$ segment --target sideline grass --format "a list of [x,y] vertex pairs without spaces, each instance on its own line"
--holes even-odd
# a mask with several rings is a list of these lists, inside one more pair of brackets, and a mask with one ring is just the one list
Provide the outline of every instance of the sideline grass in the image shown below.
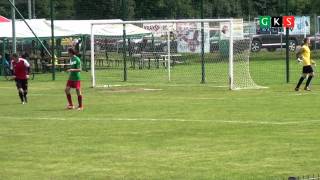
[[[66,100],[63,91],[65,84],[66,74],[58,73],[56,82],[44,82],[51,77],[47,75],[37,77],[38,80],[30,81],[30,104],[20,105],[13,82],[0,81],[0,179],[220,179],[251,179],[258,180],[286,178],[291,175],[313,174],[319,171],[320,132],[318,128],[320,122],[319,101],[320,103],[319,85],[314,85],[312,92],[292,92],[292,84],[280,84],[270,85],[268,89],[254,90],[228,91],[226,87],[213,87],[209,85],[192,84],[188,86],[169,84],[157,84],[135,85],[120,82],[120,87],[96,89],[89,88],[88,74],[84,73],[84,98],[85,110],[81,112],[64,110]],[[143,89],[162,89],[155,91],[147,91]]]

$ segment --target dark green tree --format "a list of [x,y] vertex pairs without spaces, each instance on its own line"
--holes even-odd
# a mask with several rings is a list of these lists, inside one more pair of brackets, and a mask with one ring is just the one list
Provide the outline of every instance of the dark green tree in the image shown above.
[[268,15],[268,9],[267,4],[268,0],[255,0],[251,2],[253,3],[252,6],[255,12],[254,14],[259,15]]
[[[36,8],[35,13],[36,18],[45,18],[49,19],[50,17],[50,1],[48,0],[36,0]],[[55,12],[56,15],[59,12]]]
[[55,7],[55,15],[56,19],[74,19],[75,13],[74,4],[74,0],[56,0]]
[[10,11],[11,13],[10,9],[10,6],[8,2],[6,1],[8,0],[2,1],[4,0],[0,1],[0,15],[4,16],[9,18],[10,16]]
[[[126,19],[130,20],[139,19],[171,19],[194,18],[200,18],[200,0],[125,0],[126,4]],[[250,15],[251,19],[260,15],[280,16],[285,14],[285,1],[273,0],[203,0],[204,4],[204,18],[226,18],[231,17],[247,19]],[[123,15],[122,8],[122,0],[54,0],[55,16],[56,19],[122,19]],[[288,0],[290,14],[295,15],[305,15],[320,14],[320,0]],[[49,4],[50,0],[36,0],[36,18],[50,18],[50,8]],[[8,0],[0,0],[0,14],[9,18],[11,17],[10,6]],[[28,17],[27,0],[16,0],[16,5],[25,17]]]
[[109,1],[101,0],[89,0],[91,1],[85,0],[75,0],[75,12],[76,10],[75,17],[78,19],[110,19],[115,18],[118,14],[119,13],[115,11],[119,8],[113,8],[120,4],[115,1],[117,0],[107,0]]

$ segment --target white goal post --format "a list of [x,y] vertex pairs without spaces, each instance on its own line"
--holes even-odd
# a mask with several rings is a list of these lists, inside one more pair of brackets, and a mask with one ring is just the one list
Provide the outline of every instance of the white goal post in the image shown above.
[[[241,72],[237,72],[237,75],[244,76],[241,80],[235,79],[235,73],[234,65],[235,61],[234,56],[234,19],[182,19],[178,20],[152,20],[130,21],[109,22],[97,23],[91,23],[91,54],[91,67],[92,87],[96,87],[102,84],[97,83],[96,67],[96,45],[97,35],[96,30],[100,27],[114,25],[123,25],[123,30],[122,34],[125,38],[126,34],[126,26],[132,24],[153,24],[155,23],[160,24],[164,24],[195,23],[201,23],[201,30],[205,29],[203,25],[205,23],[221,23],[228,24],[228,31],[225,35],[227,38],[227,55],[223,55],[228,59],[228,85],[229,89],[233,90],[237,89],[254,88],[260,88],[254,82],[250,76],[249,65],[249,57],[240,57],[245,60],[243,60],[242,64],[245,63],[245,65],[241,65]],[[167,54],[162,56],[166,56],[164,64],[166,64],[167,81],[171,81],[171,69],[170,64],[172,64],[171,58],[172,56],[170,53],[172,48],[170,44],[170,32],[168,29],[167,36],[167,50],[164,52]],[[243,51],[247,54],[249,54],[251,44],[251,40],[246,43],[250,43],[250,45],[244,45],[246,46],[250,47],[244,50]],[[127,44],[127,41],[124,37],[123,44]],[[149,59],[149,69],[150,67],[150,57]],[[220,60],[219,59],[219,63],[224,61]],[[219,51],[223,51],[221,47]],[[124,77],[125,82],[127,77]],[[123,70],[126,71],[126,69]],[[126,72],[123,73],[126,74]]]

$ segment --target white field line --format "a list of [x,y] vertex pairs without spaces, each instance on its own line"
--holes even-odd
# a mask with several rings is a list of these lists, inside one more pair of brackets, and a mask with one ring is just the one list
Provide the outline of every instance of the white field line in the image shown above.
[[[45,90],[51,90],[56,87],[52,86],[51,88],[45,87],[44,88],[40,87],[30,87],[29,85],[28,90],[32,91]],[[12,86],[8,87],[0,87],[0,89],[9,89],[16,90],[16,86],[13,84]],[[62,89],[65,87],[62,87],[58,89]]]
[[133,83],[131,84],[102,84],[102,85],[100,84],[95,87],[96,88],[103,88],[118,87],[126,87],[141,86],[147,86],[147,84],[137,84]]
[[210,85],[212,84],[205,85],[197,84],[199,85],[195,84],[186,84],[188,85],[184,84],[169,84],[166,86],[171,87],[206,87],[221,88],[226,88],[230,87],[226,85],[225,86],[221,85],[222,86],[216,85]]
[[297,96],[310,95],[318,95],[318,93],[309,93],[305,92],[307,93],[299,93],[289,94],[293,96]]
[[154,89],[147,88],[142,90],[146,91],[162,91],[164,89],[155,89]]
[[[218,97],[175,97],[171,98],[168,99],[175,99],[192,100],[225,100],[228,98]],[[36,96],[59,96],[63,97],[66,96],[62,93],[58,94],[51,94],[37,93],[33,93],[31,94],[30,92],[29,96],[31,97]],[[153,97],[155,98],[149,97],[147,98],[150,99],[157,99],[161,100],[163,99],[167,99],[169,98],[161,97],[163,98],[157,97]],[[146,91],[161,91],[161,89],[143,89]],[[140,97],[136,97],[134,98],[132,99],[140,99],[142,98]],[[142,97],[144,100],[145,98],[146,97]],[[99,96],[100,98],[100,94],[98,94]],[[235,99],[234,97],[233,99]]]
[[154,121],[162,122],[160,121],[167,122],[199,122],[214,123],[239,124],[243,124],[264,125],[282,125],[299,124],[303,124],[320,122],[320,119],[309,120],[293,121],[280,122],[272,121],[262,121],[246,120],[242,121],[236,120],[204,120],[198,119],[200,120],[190,119],[173,119],[149,118],[102,118],[104,117],[96,118],[85,118],[77,117],[79,118],[49,117],[16,117],[4,116],[0,116],[0,120],[24,120],[28,119],[37,120],[43,120],[64,121],[149,121],[156,122]]

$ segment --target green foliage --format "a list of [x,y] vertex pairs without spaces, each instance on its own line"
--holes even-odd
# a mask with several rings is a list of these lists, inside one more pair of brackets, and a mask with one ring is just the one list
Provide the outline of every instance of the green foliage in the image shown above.
[[0,6],[0,14],[6,16],[7,16],[7,8],[6,8],[2,6]]
[[36,18],[50,18],[50,1],[48,0],[43,0],[39,1],[36,1]]
[[71,19],[73,18],[75,14],[74,5],[74,0],[57,0],[55,6],[55,11],[60,13],[56,13],[56,19]]
[[[124,19],[157,19],[190,18],[200,18],[201,0],[107,0],[109,1],[101,0],[53,0],[55,8],[55,19],[117,19],[125,17]],[[271,0],[203,0],[204,6],[204,14],[205,18],[230,17],[241,17],[246,18],[251,17],[255,17],[259,15],[265,15],[278,16],[285,15],[286,9],[286,5],[285,1]],[[305,15],[320,14],[320,0],[288,0],[288,4],[289,14],[298,15]],[[39,1],[36,1],[36,18],[49,18],[50,10],[49,6],[50,0],[43,0]],[[10,8],[8,0],[4,0],[0,2],[0,14],[5,16],[10,17]],[[17,6],[24,16],[27,16],[27,5],[26,1],[16,1]]]
[[9,17],[9,16],[11,12],[9,3],[5,1],[0,1],[0,15],[4,16]]
[[76,2],[75,0],[76,17],[78,19],[109,19],[117,15],[113,9],[113,6],[114,8],[116,4],[114,0],[110,1],[98,0],[86,1],[88,0],[77,0]]

